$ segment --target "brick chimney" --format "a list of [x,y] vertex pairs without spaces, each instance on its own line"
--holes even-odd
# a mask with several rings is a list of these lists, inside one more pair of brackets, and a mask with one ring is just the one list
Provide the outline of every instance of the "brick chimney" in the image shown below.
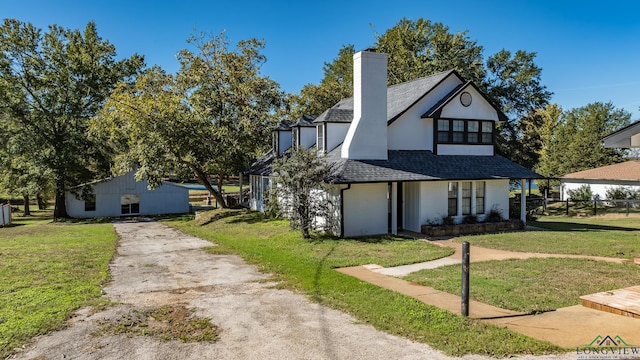
[[387,150],[387,55],[366,50],[354,54],[354,74],[353,78],[354,94],[354,110],[353,119],[347,132],[342,148],[341,157],[346,159],[363,160],[387,160],[388,156]]

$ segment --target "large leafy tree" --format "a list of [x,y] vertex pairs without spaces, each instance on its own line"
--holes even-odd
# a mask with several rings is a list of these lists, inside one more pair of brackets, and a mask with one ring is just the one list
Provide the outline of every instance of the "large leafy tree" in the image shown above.
[[66,29],[56,25],[51,25],[46,33],[30,24],[6,18],[0,27],[0,111],[8,116],[0,118],[8,131],[20,134],[13,146],[13,156],[23,156],[37,168],[47,169],[55,186],[55,205],[54,218],[67,217],[65,192],[74,186],[93,179],[96,175],[108,172],[109,155],[102,147],[87,136],[87,122],[102,106],[106,98],[116,83],[134,76],[143,65],[142,57],[135,55],[127,59],[116,61],[115,46],[99,37],[94,22],[89,22],[83,31]]
[[514,54],[506,50],[502,50],[487,59],[487,77],[483,85],[487,93],[498,106],[510,117],[510,121],[500,124],[500,137],[498,137],[498,151],[515,161],[529,167],[533,167],[538,161],[531,162],[527,154],[535,151],[535,149],[521,149],[528,144],[520,120],[538,109],[543,108],[547,105],[552,95],[541,82],[542,69],[535,64],[535,54],[519,50]]
[[485,69],[482,56],[483,48],[469,38],[466,31],[451,34],[449,27],[441,23],[423,19],[411,20],[403,18],[396,25],[376,37],[378,51],[388,54],[389,58],[388,75],[390,85],[404,82],[452,69],[457,71],[466,79],[481,84],[485,77]]
[[292,118],[297,118],[304,114],[312,114],[319,115],[327,109],[337,103],[340,99],[351,97],[353,92],[353,56],[355,49],[354,45],[349,44],[343,46],[339,51],[337,57],[330,63],[325,62],[323,69],[324,76],[319,85],[311,84],[305,85],[298,95],[293,95],[289,102],[293,105],[290,113]]
[[629,124],[631,116],[629,112],[614,107],[612,103],[595,102],[582,107],[563,112],[546,150],[542,155],[539,166],[537,170],[543,175],[551,177],[559,177],[570,173],[617,163],[624,160],[624,150],[605,148],[602,142],[602,137],[619,129]]
[[536,167],[542,157],[547,155],[551,139],[555,131],[562,113],[562,108],[556,104],[549,104],[542,108],[538,108],[530,112],[521,118],[517,125],[517,130],[520,134],[519,139],[519,146],[516,146],[512,151],[517,158],[521,160],[519,164],[532,169]]
[[[194,48],[181,50],[178,57],[181,67],[175,76],[166,74],[158,68],[152,69],[139,78],[134,85],[123,84],[116,89],[93,126],[94,132],[101,137],[109,137],[112,144],[117,144],[123,154],[118,159],[119,169],[126,170],[138,166],[137,178],[149,180],[151,186],[157,186],[163,177],[185,169],[190,170],[216,198],[221,206],[226,207],[226,203],[219,191],[225,178],[239,172],[266,149],[269,131],[274,123],[274,114],[281,104],[282,96],[277,83],[260,74],[260,67],[267,60],[260,52],[264,45],[262,41],[253,39],[240,41],[233,47],[222,32],[219,36],[200,35],[191,37],[188,41]],[[211,183],[212,174],[217,179],[217,190]]]

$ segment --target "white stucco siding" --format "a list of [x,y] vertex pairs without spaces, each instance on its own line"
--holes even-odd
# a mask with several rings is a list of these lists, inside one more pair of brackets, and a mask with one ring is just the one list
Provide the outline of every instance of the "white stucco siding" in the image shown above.
[[[419,232],[420,226],[429,222],[434,223],[441,223],[442,219],[447,216],[448,210],[448,187],[449,181],[435,181],[431,182],[423,182],[419,183],[419,203],[420,211],[417,215],[409,215],[410,208],[406,205],[404,210],[408,213],[404,216],[408,221],[411,216],[415,219],[411,223],[406,222],[408,230]],[[478,220],[484,220],[484,216],[494,207],[502,213],[503,218],[508,218],[509,200],[509,180],[479,180],[471,182],[485,181],[485,208],[482,214],[476,213]],[[461,222],[464,216],[460,215],[456,215],[453,219],[457,222]],[[412,191],[407,189],[416,185],[410,185],[404,188],[408,196]],[[405,198],[405,204],[409,205],[413,200]],[[458,188],[460,189],[460,183],[463,181],[458,181]],[[457,210],[461,214],[460,205]],[[471,204],[475,204],[475,199],[473,199]],[[474,207],[471,212],[476,212]]]
[[434,138],[433,129],[433,119],[422,119],[421,116],[431,108],[446,95],[462,82],[455,76],[450,76],[437,87],[433,89],[424,97],[411,107],[388,127],[388,146],[390,150],[429,150],[433,151],[433,142]]
[[291,131],[278,131],[278,155],[282,154],[288,149],[292,146],[292,135]]
[[330,152],[343,142],[349,128],[350,123],[326,123],[326,132],[327,152]]
[[[440,223],[443,217],[447,217],[448,201],[448,181],[438,181],[434,182],[420,182],[420,205],[419,226],[428,222]],[[419,227],[415,231],[420,231]]]
[[589,185],[589,186],[594,197],[596,196],[600,199],[607,199],[606,194],[608,190],[617,188],[621,186],[633,191],[640,191],[640,183],[632,181],[599,180],[595,180],[577,179],[573,180],[567,179],[563,179],[561,182],[561,187],[562,195],[561,199],[565,200],[569,198],[568,191],[577,189],[584,185]]
[[300,127],[300,146],[305,150],[310,148],[314,145],[316,144],[316,128],[314,127]]
[[487,156],[494,156],[494,145],[469,145],[447,144],[439,144],[437,150],[437,155],[446,155]]
[[[494,208],[501,212],[503,219],[509,219],[509,180],[504,180],[486,180],[485,183],[486,188],[485,201],[485,216]],[[479,220],[484,220],[484,217],[479,216]]]
[[[174,213],[184,213],[189,212],[189,204],[188,189],[174,184],[166,183],[153,190],[148,190],[148,181],[135,181],[132,171],[124,175],[93,184],[93,194],[95,194],[95,211],[85,211],[85,201],[68,192],[66,197],[68,214],[72,217],[79,218],[104,217],[113,217],[125,215],[150,215]],[[139,212],[130,214],[122,214],[121,201],[123,195],[137,195],[139,199]]]
[[470,93],[472,100],[471,105],[464,107],[459,100],[459,95],[443,107],[441,114],[441,118],[458,119],[466,119],[489,120],[499,121],[498,114],[494,107],[488,102],[484,98],[481,94],[476,91],[472,86],[468,86],[462,91]]
[[344,237],[387,234],[388,232],[388,187],[387,183],[376,183],[372,184],[352,184],[350,189],[343,191]]
[[403,194],[404,198],[403,201],[404,205],[403,218],[404,223],[402,228],[419,233],[421,225],[424,221],[419,217],[421,216],[420,209],[421,187],[419,182],[404,182]]

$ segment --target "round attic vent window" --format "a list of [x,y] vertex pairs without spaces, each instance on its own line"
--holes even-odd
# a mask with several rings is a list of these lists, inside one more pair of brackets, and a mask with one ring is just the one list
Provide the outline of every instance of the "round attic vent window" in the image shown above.
[[468,107],[472,102],[472,97],[470,93],[468,92],[463,92],[460,96],[460,101],[463,106]]

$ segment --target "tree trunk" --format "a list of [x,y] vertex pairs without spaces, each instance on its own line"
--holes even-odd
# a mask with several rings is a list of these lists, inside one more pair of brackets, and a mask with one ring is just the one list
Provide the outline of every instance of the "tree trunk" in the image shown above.
[[[223,181],[224,175],[222,174],[218,174],[217,183],[217,188],[221,195],[222,195],[223,187]],[[223,208],[226,207],[228,207],[228,205],[225,200]]]
[[23,194],[24,204],[24,216],[29,216],[31,215],[30,210],[30,204],[29,195],[27,194]]
[[227,205],[220,193],[214,189],[207,177],[206,174],[195,165],[193,164],[188,164],[188,165],[194,173],[194,174],[210,193],[214,195],[219,205],[223,208],[227,208]]
[[65,193],[64,191],[56,190],[56,195],[54,213],[54,220],[56,220],[62,218],[69,218],[66,207],[66,202]]
[[46,208],[47,206],[43,196],[42,193],[38,193],[36,197],[39,210],[46,210]]

